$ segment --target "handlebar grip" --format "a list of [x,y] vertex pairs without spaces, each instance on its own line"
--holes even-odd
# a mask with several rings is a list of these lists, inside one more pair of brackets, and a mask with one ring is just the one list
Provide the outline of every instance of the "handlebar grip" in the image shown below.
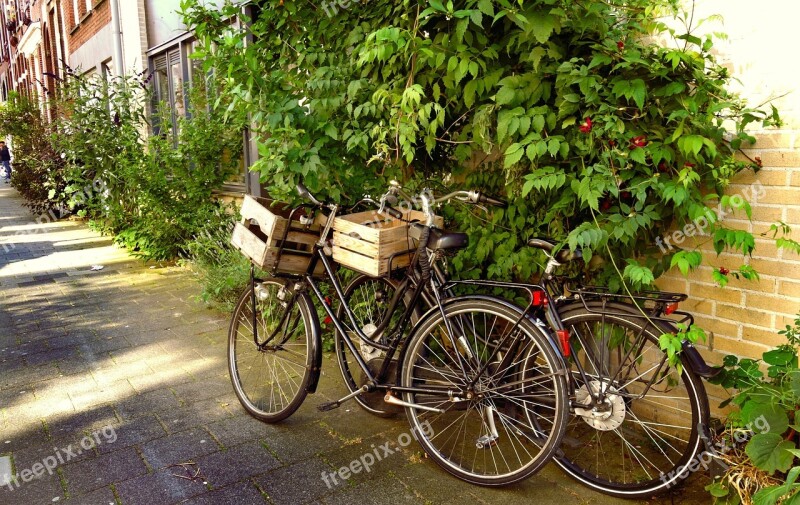
[[506,201],[496,198],[482,194],[479,194],[478,199],[478,203],[486,203],[495,206],[503,208],[507,208],[508,204]]
[[300,197],[309,201],[318,206],[322,206],[323,204],[313,196],[307,188],[301,183],[296,184],[296,191]]

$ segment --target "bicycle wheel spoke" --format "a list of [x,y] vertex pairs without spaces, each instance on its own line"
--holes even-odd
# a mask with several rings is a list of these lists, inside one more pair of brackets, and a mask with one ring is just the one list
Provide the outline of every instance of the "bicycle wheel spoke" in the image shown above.
[[665,353],[660,349],[658,338],[662,332],[640,318],[604,313],[601,308],[590,310],[580,307],[567,312],[563,319],[564,325],[581,345],[576,346],[572,360],[576,369],[584,369],[585,375],[575,370],[570,375],[576,386],[575,415],[569,422],[569,426],[558,462],[569,473],[585,483],[602,491],[627,497],[646,497],[674,485],[700,448],[697,427],[707,420],[707,402],[698,379],[685,370],[681,374],[667,365]]
[[[253,326],[252,288],[247,288],[241,297],[233,316],[229,333],[229,369],[235,392],[240,402],[251,415],[265,421],[276,422],[286,418],[299,407],[306,395],[306,388],[311,372],[311,336],[307,319],[310,312],[306,305],[306,299],[296,295],[285,305],[281,305],[276,293],[284,287],[276,281],[265,281],[259,284],[259,293],[256,303],[256,324]],[[271,344],[262,348],[255,343],[255,329],[261,342],[271,338]]]
[[[433,413],[413,408],[406,409],[412,425],[419,428],[424,422],[430,426],[431,434],[421,433],[419,440],[431,458],[448,471],[467,481],[485,484],[511,483],[533,473],[548,460],[562,434],[565,421],[564,375],[556,374],[554,355],[549,347],[547,357],[542,354],[542,346],[549,345],[546,339],[529,321],[520,322],[519,313],[500,305],[481,300],[460,302],[448,305],[443,316],[434,312],[416,330],[406,353],[401,384],[405,387],[423,389],[427,387],[449,388],[440,395],[428,393],[406,393],[406,401],[423,406],[439,406],[445,412]],[[499,371],[503,355],[499,350],[501,345],[516,349]],[[447,333],[446,328],[452,328],[453,334]]]

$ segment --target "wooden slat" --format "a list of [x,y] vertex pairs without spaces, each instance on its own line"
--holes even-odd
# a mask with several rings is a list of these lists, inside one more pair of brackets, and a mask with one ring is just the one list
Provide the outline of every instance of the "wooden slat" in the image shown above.
[[232,245],[250,259],[258,266],[262,268],[269,268],[265,265],[267,245],[261,240],[245,226],[240,223],[236,223],[231,240]]

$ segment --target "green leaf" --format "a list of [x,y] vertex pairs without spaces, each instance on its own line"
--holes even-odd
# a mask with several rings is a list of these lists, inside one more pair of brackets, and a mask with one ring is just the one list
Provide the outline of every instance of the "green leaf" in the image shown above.
[[786,366],[797,362],[797,354],[790,348],[778,348],[765,352],[763,355],[763,359],[766,363],[771,365]]
[[777,471],[786,472],[791,466],[794,456],[789,450],[796,448],[792,442],[784,440],[782,436],[778,434],[769,432],[754,435],[747,445],[745,451],[752,461],[758,468],[767,472],[771,475]]
[[513,165],[520,161],[520,160],[525,153],[525,151],[520,143],[514,143],[509,146],[505,152],[505,158],[504,165],[506,169]]
[[683,275],[686,276],[690,271],[699,266],[702,260],[702,253],[695,251],[689,251],[681,250],[673,255],[670,261],[670,268],[677,266]]
[[531,31],[538,42],[542,44],[546,43],[558,25],[558,18],[549,14],[540,12],[532,13],[529,17]]
[[627,279],[633,283],[635,287],[645,287],[651,285],[655,279],[652,271],[648,268],[639,264],[633,260],[628,260],[628,263],[623,272],[623,277]]
[[496,101],[498,105],[506,105],[511,103],[515,100],[516,93],[514,89],[507,86],[502,86],[496,95]]
[[749,400],[743,406],[741,412],[742,419],[746,424],[767,425],[769,433],[781,435],[788,429],[789,423],[789,419],[786,412],[780,405],[769,403],[764,403],[753,400]]
[[631,95],[640,110],[643,109],[645,99],[646,95],[646,86],[643,80],[639,79],[635,79],[630,82],[631,90]]

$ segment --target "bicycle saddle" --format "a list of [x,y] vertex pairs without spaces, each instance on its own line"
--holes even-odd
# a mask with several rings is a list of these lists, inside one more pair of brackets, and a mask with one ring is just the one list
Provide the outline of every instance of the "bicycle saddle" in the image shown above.
[[428,246],[429,249],[436,250],[463,249],[468,245],[468,236],[466,233],[456,232],[449,232],[436,228],[431,228]]
[[582,258],[582,249],[577,247],[575,251],[570,251],[568,247],[563,247],[556,251],[554,251],[556,244],[546,239],[540,238],[530,238],[527,245],[529,246],[543,250],[550,255],[557,261],[560,263],[565,263],[574,260]]

